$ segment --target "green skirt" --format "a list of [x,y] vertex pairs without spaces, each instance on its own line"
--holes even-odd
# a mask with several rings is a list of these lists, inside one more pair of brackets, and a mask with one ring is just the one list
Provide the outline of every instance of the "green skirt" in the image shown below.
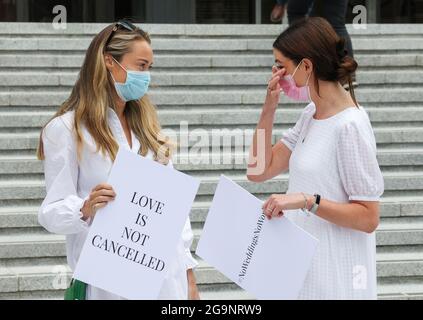
[[87,284],[78,280],[74,279],[72,279],[69,287],[65,290],[64,300],[85,300],[86,298],[86,294]]

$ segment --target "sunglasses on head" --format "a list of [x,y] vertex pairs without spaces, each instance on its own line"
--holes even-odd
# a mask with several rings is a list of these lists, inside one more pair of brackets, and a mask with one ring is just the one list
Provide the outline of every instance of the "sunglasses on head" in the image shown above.
[[134,24],[127,20],[118,20],[120,21],[116,22],[106,42],[106,46],[107,46],[111,39],[114,33],[115,32],[119,29],[124,29],[130,31],[140,30],[142,33],[143,31],[134,25]]
[[120,20],[115,24],[114,31],[115,31],[120,27],[122,27],[130,31],[133,31],[138,28],[134,25],[134,24],[127,20]]

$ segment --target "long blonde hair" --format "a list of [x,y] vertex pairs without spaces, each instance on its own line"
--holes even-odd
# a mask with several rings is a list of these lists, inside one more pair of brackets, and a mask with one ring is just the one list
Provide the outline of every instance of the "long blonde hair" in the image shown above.
[[[88,49],[77,80],[68,99],[62,105],[52,118],[45,124],[41,130],[37,152],[38,160],[44,160],[42,133],[47,124],[55,118],[69,111],[74,110],[74,128],[77,144],[77,156],[79,161],[84,141],[81,129],[83,124],[93,138],[99,151],[104,155],[108,154],[114,162],[119,146],[108,125],[108,106],[115,110],[113,95],[115,89],[112,77],[108,71],[104,59],[104,54],[108,53],[118,61],[121,61],[122,56],[131,50],[132,43],[136,40],[143,40],[151,44],[149,34],[138,28],[132,31],[120,29],[116,24],[112,24],[101,31],[92,41]],[[146,94],[140,100],[128,101],[125,107],[125,115],[129,126],[139,140],[141,146],[138,153],[144,156],[151,150],[155,160],[166,164],[171,156],[171,152],[174,147],[173,143],[166,137],[162,135],[155,106],[151,102]]]

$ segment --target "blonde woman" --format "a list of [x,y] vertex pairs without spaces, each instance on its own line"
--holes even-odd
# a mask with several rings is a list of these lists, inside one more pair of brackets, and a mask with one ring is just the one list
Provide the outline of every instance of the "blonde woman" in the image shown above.
[[[107,205],[116,195],[112,186],[105,183],[119,147],[155,160],[165,165],[172,166],[170,159],[170,145],[162,135],[155,108],[146,95],[150,80],[150,72],[153,62],[153,53],[150,39],[148,34],[128,21],[122,20],[107,27],[94,37],[88,49],[77,80],[69,97],[54,116],[42,129],[37,155],[44,165],[47,194],[39,210],[39,221],[49,232],[66,235],[66,247],[68,264],[74,269],[90,226],[98,209]],[[198,291],[192,269],[197,265],[190,252],[193,235],[188,217],[177,248],[177,256],[170,267],[158,299],[199,299]],[[88,284],[86,292],[86,299],[119,299],[120,297]]]

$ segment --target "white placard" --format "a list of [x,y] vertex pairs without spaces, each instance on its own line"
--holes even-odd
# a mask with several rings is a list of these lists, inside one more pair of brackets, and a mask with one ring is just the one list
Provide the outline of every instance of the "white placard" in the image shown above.
[[74,278],[129,299],[157,299],[166,273],[172,260],[176,257],[176,247],[181,238],[181,234],[199,186],[199,180],[124,149],[120,148],[112,168],[107,182],[113,187],[117,195],[115,199],[98,211],[91,226],[74,273]]
[[263,202],[229,179],[222,175],[214,196],[196,252],[201,258],[258,299],[296,299],[302,286],[316,249],[318,243],[317,239],[294,224],[285,217],[268,220],[263,214],[262,207]]

